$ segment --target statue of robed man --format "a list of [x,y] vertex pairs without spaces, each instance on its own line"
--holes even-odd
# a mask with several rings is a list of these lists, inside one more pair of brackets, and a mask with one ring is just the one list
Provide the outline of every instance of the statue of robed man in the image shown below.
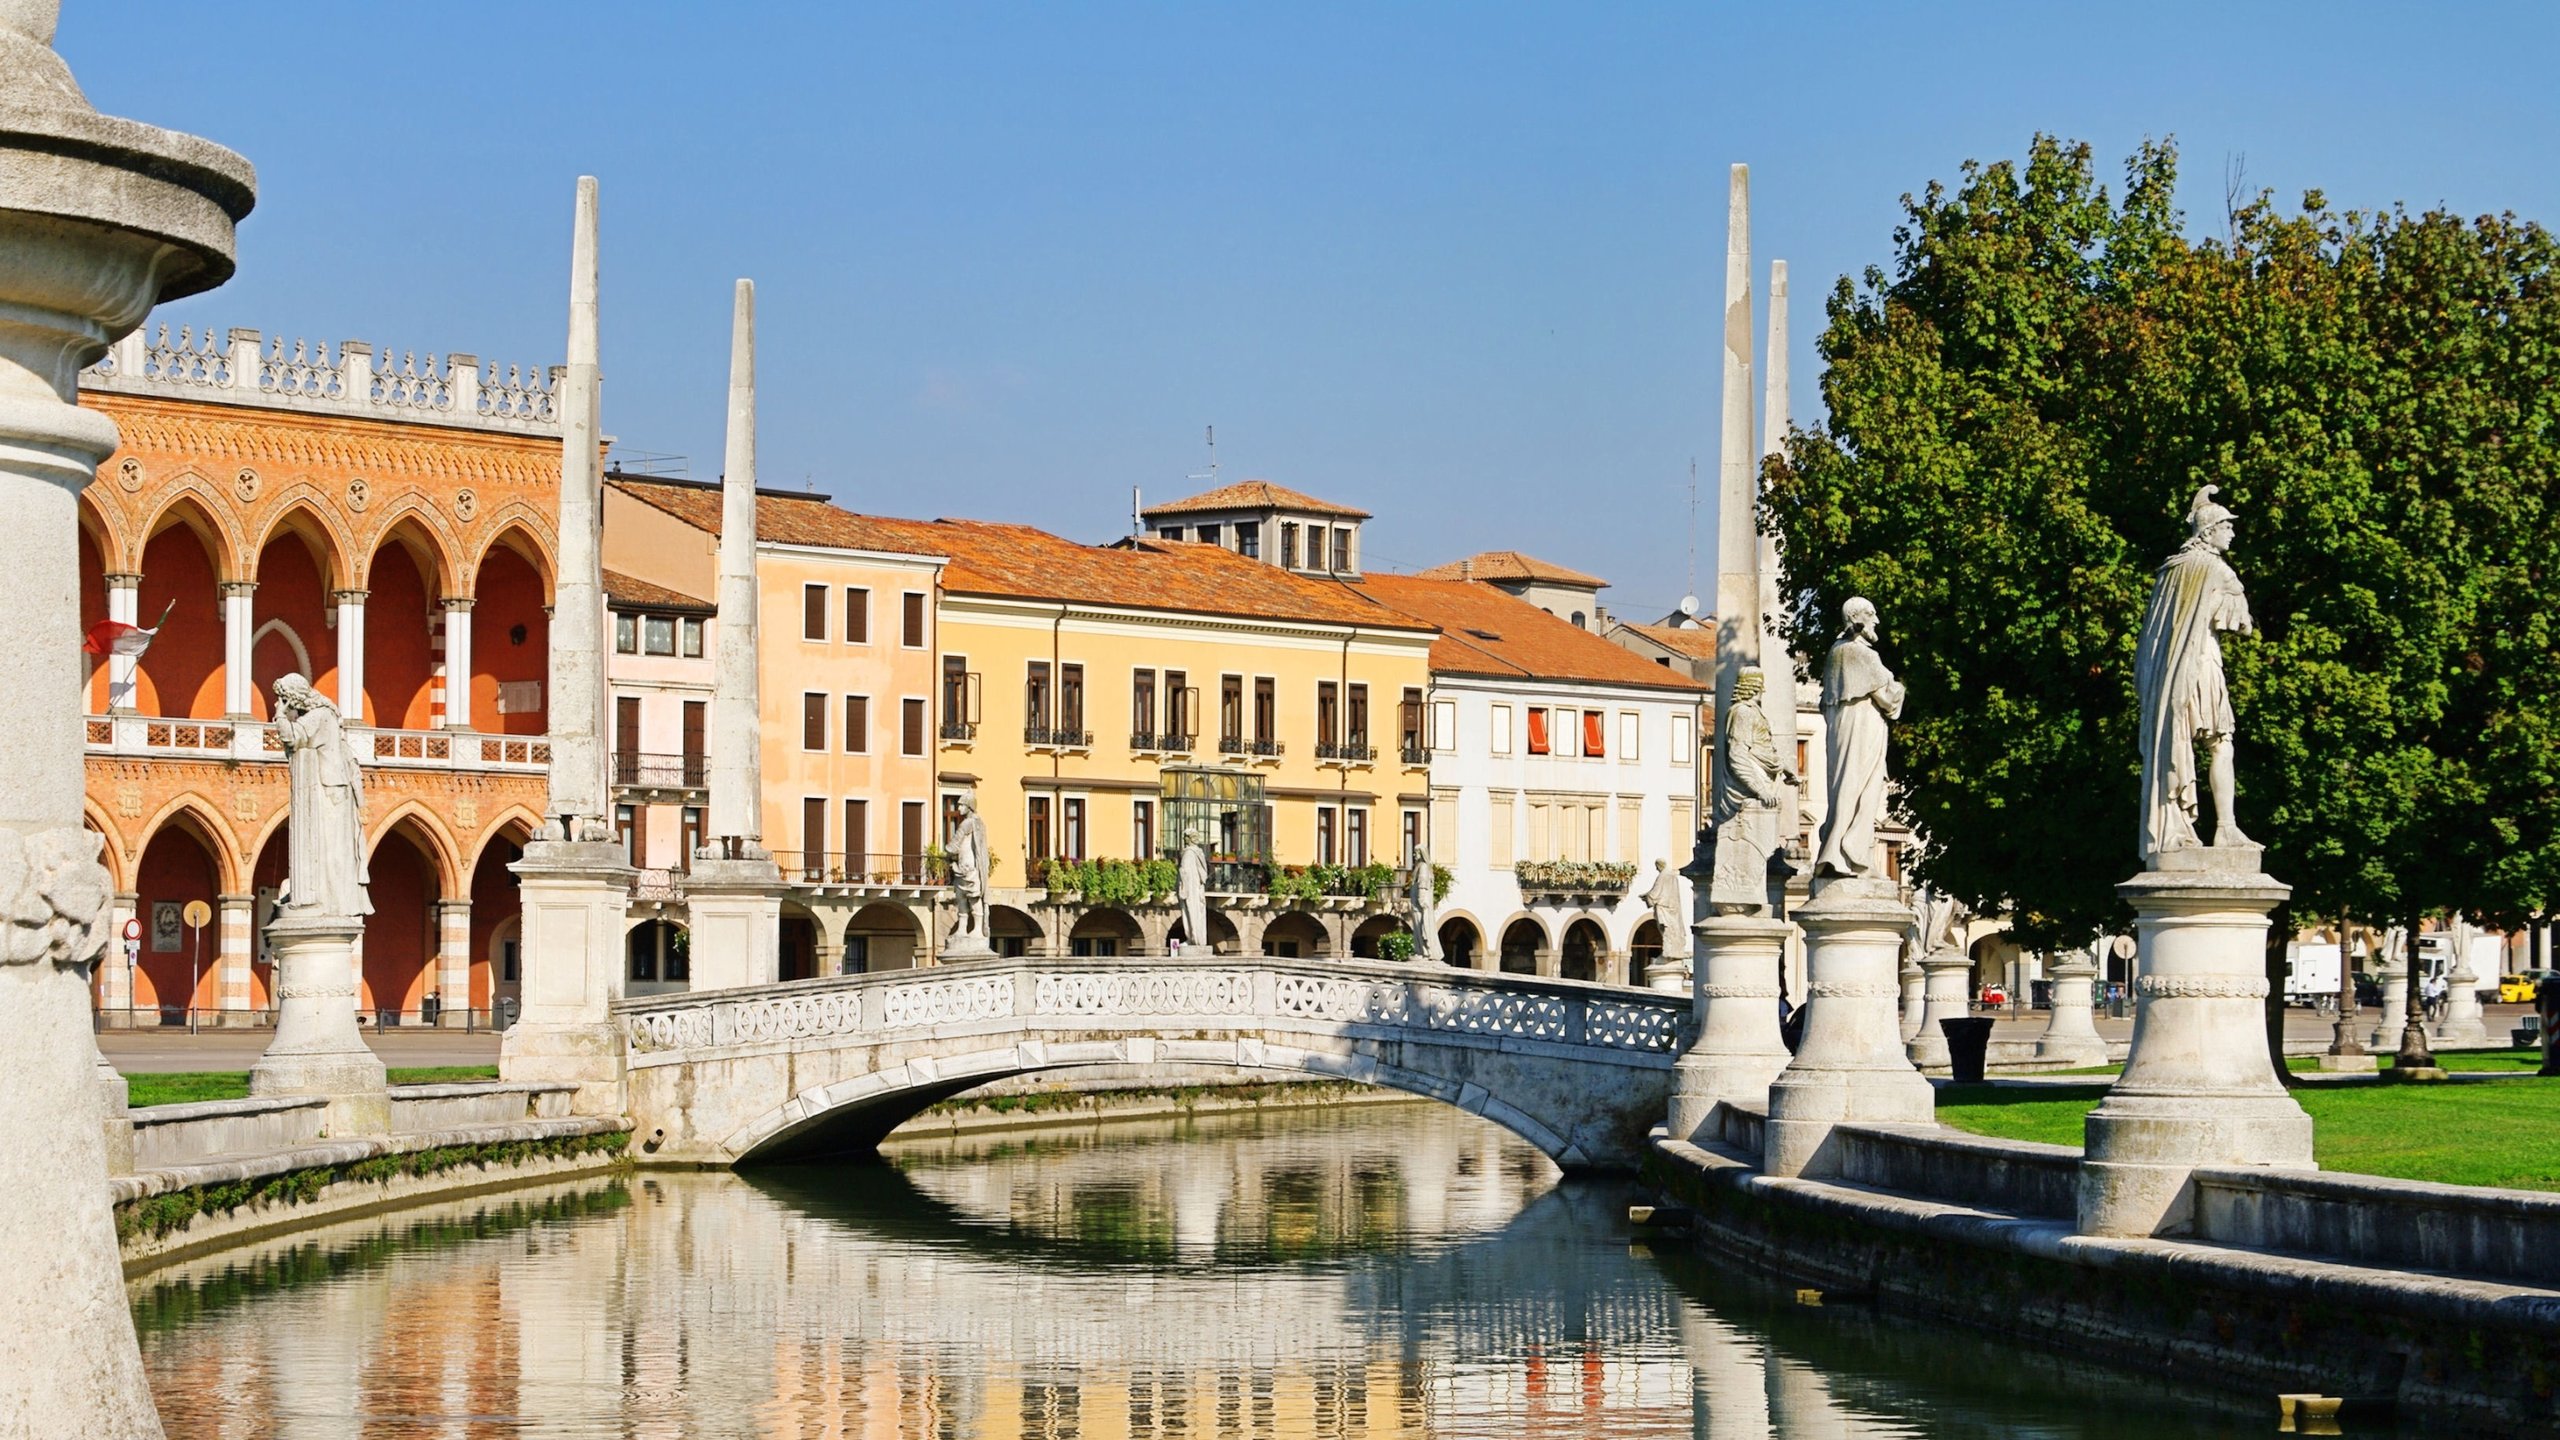
[[1185,945],[1207,953],[1213,949],[1208,917],[1209,856],[1195,834],[1186,834],[1178,858],[1176,896],[1181,915]]
[[1889,722],[1899,718],[1906,689],[1883,663],[1874,646],[1881,629],[1873,603],[1855,596],[1842,605],[1842,629],[1826,659],[1821,706],[1826,721],[1827,807],[1816,866],[1819,877],[1866,877],[1878,871],[1876,829],[1885,813]]
[[362,775],[336,707],[298,674],[286,674],[273,684],[275,727],[287,757],[289,786],[288,881],[285,909],[354,919],[372,913],[363,829]]
[[1409,863],[1407,875],[1407,900],[1414,944],[1411,958],[1416,961],[1436,962],[1442,959],[1436,920],[1437,900],[1435,870],[1424,851],[1417,846]]
[[2243,586],[2223,557],[2233,539],[2233,513],[2213,500],[2218,488],[2207,484],[2195,493],[2188,514],[2189,539],[2159,567],[2135,654],[2142,770],[2141,851],[2147,866],[2169,851],[2196,848],[2198,752],[2203,752],[2215,809],[2215,847],[2237,847],[2252,844],[2235,824],[2232,743],[2236,725],[2223,670],[2219,634],[2250,632],[2252,623]]
[[948,850],[948,881],[960,911],[951,940],[986,945],[989,931],[988,862],[988,840],[985,824],[977,812],[973,798],[964,794],[957,801],[960,818],[955,826]]

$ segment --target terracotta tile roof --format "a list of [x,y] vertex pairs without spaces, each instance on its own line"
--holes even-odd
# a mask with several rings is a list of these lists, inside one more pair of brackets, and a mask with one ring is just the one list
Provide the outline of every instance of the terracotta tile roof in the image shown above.
[[[923,521],[855,514],[820,498],[758,493],[758,538],[783,543],[943,556],[942,588],[947,592],[1130,607],[1243,618],[1291,620],[1427,631],[1433,627],[1380,609],[1334,581],[1299,576],[1215,546],[1150,539],[1107,546],[1085,545],[1029,526],[964,520]],[[607,483],[708,533],[719,532],[720,492],[702,484],[617,478]]]
[[1690,658],[1711,661],[1717,658],[1717,627],[1711,618],[1703,618],[1701,624],[1693,627],[1674,627],[1669,625],[1622,622],[1624,628],[1641,635],[1667,649]]
[[1337,581],[1300,576],[1216,546],[1154,539],[1108,546],[1083,545],[1029,526],[945,519],[931,525],[950,558],[942,581],[949,592],[1054,600],[1263,619],[1283,619],[1413,630],[1433,628],[1402,614],[1383,611]]
[[[933,525],[918,521],[863,515],[839,507],[823,497],[785,494],[759,490],[757,500],[758,540],[820,547],[940,556]],[[606,482],[624,493],[715,536],[721,529],[722,494],[718,486],[696,482],[673,482],[616,476]]]
[[631,608],[695,611],[707,613],[717,610],[714,602],[607,569],[603,573],[604,588],[609,604]]
[[1700,693],[1705,687],[1486,583],[1374,574],[1344,584],[1383,607],[1431,623],[1443,632],[1430,653],[1430,666],[1436,673],[1588,682]]
[[1264,480],[1246,480],[1186,498],[1147,507],[1140,512],[1143,518],[1193,513],[1244,510],[1289,510],[1356,519],[1371,518],[1369,512],[1319,499]]
[[1419,572],[1422,578],[1449,580],[1473,579],[1483,581],[1540,582],[1597,589],[1609,585],[1605,580],[1531,557],[1515,550],[1485,551],[1465,560],[1441,565]]

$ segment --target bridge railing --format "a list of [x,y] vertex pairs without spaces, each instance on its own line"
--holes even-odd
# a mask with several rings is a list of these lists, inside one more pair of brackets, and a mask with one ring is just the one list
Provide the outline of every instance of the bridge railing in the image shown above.
[[1679,1052],[1691,1011],[1688,997],[1575,982],[1389,964],[1244,957],[1201,966],[1147,957],[995,960],[730,990],[660,995],[616,1003],[627,1043],[637,1055],[824,1040],[865,1040],[954,1026],[989,1030],[1079,1028],[1123,1022],[1132,1028],[1277,1025],[1477,1037],[1488,1042],[1520,1041],[1668,1059]]

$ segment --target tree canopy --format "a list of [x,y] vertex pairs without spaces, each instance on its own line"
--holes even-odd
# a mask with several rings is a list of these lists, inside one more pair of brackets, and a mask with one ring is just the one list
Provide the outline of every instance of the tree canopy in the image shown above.
[[2508,924],[2560,897],[2560,712],[2555,702],[2553,508],[2560,469],[2560,250],[2542,227],[2507,216],[2337,212],[2315,191],[2289,212],[2264,195],[2231,208],[2224,237],[2191,239],[2173,202],[2175,148],[2148,144],[2129,159],[2120,200],[2094,180],[2090,148],[2038,136],[2024,162],[1967,163],[1958,184],[1905,197],[1891,265],[1835,287],[1821,341],[1827,419],[1770,459],[1761,523],[1779,538],[1792,639],[1818,662],[1848,596],[1874,600],[1910,697],[1894,740],[1900,806],[1931,840],[1921,875],[1983,911],[2007,912],[2027,945],[2067,944],[2125,919],[2112,887],[2139,868],[2133,647],[2153,571],[2182,541],[2190,497],[2209,482],[2239,518],[2230,560],[2248,589],[2258,632],[2222,646],[2238,722],[2239,818],[2301,915],[2381,920],[2453,910]]

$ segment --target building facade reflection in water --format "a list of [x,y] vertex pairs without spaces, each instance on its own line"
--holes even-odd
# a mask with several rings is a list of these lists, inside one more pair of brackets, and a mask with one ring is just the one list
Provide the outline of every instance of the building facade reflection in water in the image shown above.
[[1629,1246],[1618,1187],[1562,1184],[1537,1152],[1455,1111],[1397,1107],[1060,1135],[902,1144],[890,1166],[729,1174],[652,1174],[523,1192],[353,1222],[276,1246],[184,1264],[134,1289],[146,1358],[173,1437],[544,1437],[1182,1440],[1239,1437],[1700,1435],[1726,1440],[1824,1436],[2164,1434],[2158,1426],[2112,1431],[2088,1387],[2054,1401],[1946,1392],[1945,1338],[1844,1333],[1841,1320],[1769,1310],[1761,1290],[1716,1294],[1713,1267]]

